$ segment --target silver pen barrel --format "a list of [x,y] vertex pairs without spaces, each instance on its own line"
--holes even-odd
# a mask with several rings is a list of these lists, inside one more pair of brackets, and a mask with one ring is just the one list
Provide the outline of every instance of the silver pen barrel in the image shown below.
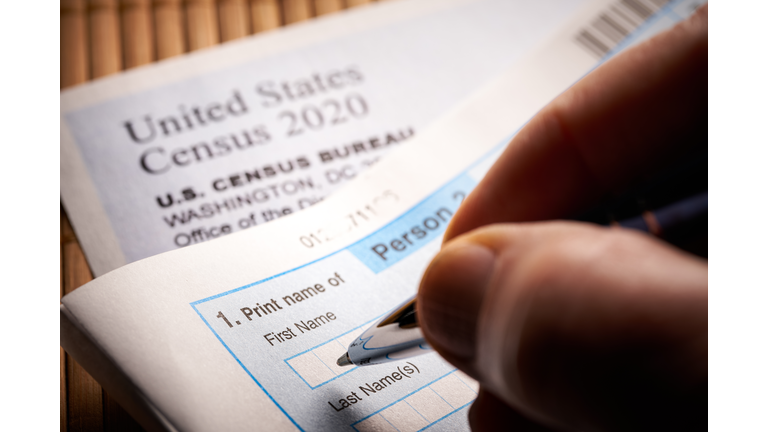
[[416,311],[416,300],[415,295],[397,307],[380,320],[371,326],[350,344],[348,351],[337,360],[337,365],[341,366],[354,365],[361,366],[385,363],[424,354],[433,351],[424,338],[418,323]]

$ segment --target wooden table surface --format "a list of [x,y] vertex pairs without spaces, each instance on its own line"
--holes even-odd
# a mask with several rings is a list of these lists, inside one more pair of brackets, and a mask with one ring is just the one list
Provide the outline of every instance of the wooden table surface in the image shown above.
[[[62,89],[127,69],[274,28],[366,3],[373,0],[61,0],[61,44],[60,85]],[[60,348],[60,430],[65,431],[130,431],[143,429],[101,387],[78,363]],[[63,209],[60,216],[61,277],[60,296],[68,293],[91,280],[92,276],[79,244]]]

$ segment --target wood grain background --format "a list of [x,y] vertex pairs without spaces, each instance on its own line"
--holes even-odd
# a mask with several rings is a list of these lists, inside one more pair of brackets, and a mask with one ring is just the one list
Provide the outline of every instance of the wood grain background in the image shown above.
[[[367,3],[373,0],[61,0],[60,32],[61,54],[60,85],[62,89],[127,69],[314,17]],[[60,348],[60,431],[135,431],[144,430],[100,386],[87,372]],[[62,208],[60,215],[61,296],[74,290],[93,278],[76,237]]]

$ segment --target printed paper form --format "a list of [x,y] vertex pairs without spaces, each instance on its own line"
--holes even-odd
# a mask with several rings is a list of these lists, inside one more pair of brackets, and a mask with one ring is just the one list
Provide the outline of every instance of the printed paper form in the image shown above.
[[[610,2],[600,2],[563,30],[563,36],[512,70],[414,140],[412,146],[397,151],[339,193],[307,211],[275,222],[266,229],[258,228],[214,242],[155,257],[112,272],[63,299],[68,313],[130,377],[137,387],[178,430],[252,430],[254,422],[267,428],[318,430],[419,430],[425,428],[466,429],[466,411],[472,385],[434,354],[382,366],[354,368],[345,373],[326,366],[333,343],[337,343],[414,292],[423,268],[437,249],[441,231],[463,196],[474,186],[513,130],[555,96],[602,59],[574,39]],[[637,28],[630,37],[673,23],[690,2],[670,2]],[[424,159],[432,161],[429,172],[424,169]]]
[[[547,36],[584,0],[550,0],[533,2],[498,0],[433,2],[421,1],[405,4],[382,4],[378,9],[401,9],[403,17],[378,24],[373,11],[351,11],[335,25],[356,30],[328,40],[325,34],[337,30],[321,27],[323,22],[307,24],[301,44],[291,44],[294,29],[230,45],[229,56],[244,58],[236,64],[191,76],[180,69],[218,55],[213,50],[170,62],[172,67],[155,66],[108,79],[105,84],[65,91],[62,97],[62,198],[96,275],[149,256],[213,239],[265,223],[311,206],[418,133],[449,108],[503,70]],[[169,70],[185,77],[169,81]],[[258,55],[270,48],[272,55]],[[140,84],[143,91],[129,90]],[[275,45],[291,48],[276,50]],[[417,14],[409,11],[427,9]]]
[[[326,418],[323,430],[343,430],[350,427],[360,430],[376,430],[382,419],[402,431],[423,429],[466,408],[476,394],[476,387],[470,378],[455,380],[454,368],[433,353],[385,366],[342,368],[335,365],[335,360],[344,353],[352,339],[357,336],[376,318],[414,292],[425,266],[436,252],[447,224],[463,198],[475,185],[478,180],[463,174],[390,224],[342,251],[278,277],[192,303],[193,307],[242,366],[297,426],[306,430],[312,429],[316,418]],[[465,422],[463,414],[452,421]]]

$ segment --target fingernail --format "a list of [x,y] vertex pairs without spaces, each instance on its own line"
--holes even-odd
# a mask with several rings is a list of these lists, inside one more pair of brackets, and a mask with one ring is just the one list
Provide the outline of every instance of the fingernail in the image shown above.
[[475,354],[477,321],[484,296],[492,275],[496,256],[489,248],[473,243],[463,243],[455,246],[448,246],[440,252],[427,269],[423,278],[418,294],[419,323],[427,338],[441,354],[448,357],[454,364],[459,361],[469,367]]

